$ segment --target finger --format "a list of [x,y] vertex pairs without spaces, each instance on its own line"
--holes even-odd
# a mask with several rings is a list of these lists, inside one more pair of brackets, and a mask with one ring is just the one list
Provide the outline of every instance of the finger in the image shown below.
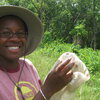
[[68,74],[67,72],[66,79],[66,84],[70,82],[72,79],[73,72],[71,70]]
[[55,63],[53,68],[56,69],[62,62],[63,61],[57,60],[57,62]]
[[69,77],[73,75],[73,71],[71,70],[65,75]]
[[68,74],[64,76],[64,82],[66,86],[72,79],[72,77],[73,73],[71,72],[68,73]]
[[63,75],[66,74],[71,70],[75,63],[73,62],[67,65],[66,66],[63,70],[62,68]]
[[72,58],[68,59],[63,62],[58,66],[56,70],[59,72],[60,71],[72,60],[70,59]]

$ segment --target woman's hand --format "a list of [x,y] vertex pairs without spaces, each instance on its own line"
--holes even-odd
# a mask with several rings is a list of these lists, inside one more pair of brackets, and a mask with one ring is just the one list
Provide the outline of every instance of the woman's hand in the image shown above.
[[72,80],[72,74],[73,74],[71,70],[74,64],[75,63],[70,63],[71,58],[70,60],[69,58],[69,60],[65,61],[57,66],[58,67],[54,68],[55,69],[51,71],[47,77],[45,81],[43,87],[42,85],[42,90],[45,95],[48,99],[49,100],[49,99],[52,95],[60,90]]

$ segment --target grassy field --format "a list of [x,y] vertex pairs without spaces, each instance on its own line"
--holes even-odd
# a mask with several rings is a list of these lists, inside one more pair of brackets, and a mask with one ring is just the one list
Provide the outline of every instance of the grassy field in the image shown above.
[[[27,56],[27,58],[31,60],[36,67],[40,76],[43,81],[45,77],[52,67],[59,56],[64,52],[68,52],[68,51],[72,52],[73,47],[74,49],[74,51],[79,51],[80,55],[80,57],[83,57],[82,59],[87,65],[89,70],[90,70],[91,78],[89,81],[84,84],[76,91],[75,96],[75,100],[100,100],[100,75],[100,71],[98,67],[100,67],[100,56],[100,51],[96,51],[99,52],[99,53],[97,53],[98,56],[96,57],[96,53],[92,50],[90,49],[86,50],[86,49],[82,51],[79,46],[75,47],[74,48],[72,44],[67,44],[66,47],[64,43],[63,45],[56,43],[55,43],[48,45],[48,44],[43,47],[42,46],[38,48],[37,49],[36,51],[31,54],[32,55]],[[94,66],[91,67],[91,65],[93,65],[90,61],[92,61],[92,59],[94,59],[96,60],[96,66],[99,66],[95,69],[94,70]],[[88,56],[90,52],[91,57],[89,56],[89,57],[87,56],[87,60],[89,61],[86,62],[86,59],[84,59],[83,60],[85,54],[87,55],[86,53],[87,51],[88,53]],[[93,53],[95,53],[95,54],[95,58],[92,57],[92,54],[94,55]],[[93,74],[93,70],[94,72],[96,74]]]

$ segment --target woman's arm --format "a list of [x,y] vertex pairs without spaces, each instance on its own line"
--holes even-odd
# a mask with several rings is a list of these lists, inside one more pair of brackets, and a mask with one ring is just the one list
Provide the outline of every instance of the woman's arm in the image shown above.
[[[50,100],[51,96],[60,90],[72,80],[72,74],[73,74],[71,70],[74,64],[75,63],[69,63],[71,59],[67,60],[59,65],[53,70],[50,72],[41,88],[42,92],[42,94],[40,91],[38,92],[33,100],[45,100],[45,98],[46,97],[47,100]],[[46,96],[44,97],[43,96],[43,95]]]

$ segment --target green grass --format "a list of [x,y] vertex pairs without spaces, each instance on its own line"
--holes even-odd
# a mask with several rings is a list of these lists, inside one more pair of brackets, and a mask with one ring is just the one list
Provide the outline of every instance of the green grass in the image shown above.
[[[75,100],[100,100],[100,88],[95,85],[97,84],[93,83],[92,84],[90,83],[86,84],[88,83],[83,84],[77,91],[76,90]],[[89,85],[91,84],[91,86]]]
[[39,50],[37,50],[37,51],[26,57],[29,59],[33,62],[34,66],[36,66],[37,69],[40,76],[43,81],[46,76],[48,72],[49,72],[55,61],[52,61],[54,60],[44,54]]
[[84,62],[87,66],[90,71],[91,77],[91,79],[80,87],[76,92],[75,96],[75,100],[100,100],[100,73],[99,75],[100,71],[100,53],[99,49],[98,51],[93,51],[92,49],[88,48],[81,49],[80,46],[75,46],[72,44],[67,44],[55,42],[50,44],[45,44],[45,46],[40,46],[36,51],[31,54],[32,55],[27,56],[27,58],[31,60],[36,67],[40,76],[41,79],[44,80],[47,74],[50,70],[54,64],[57,59],[62,53],[70,51],[71,52],[73,51],[77,53],[77,54]]

